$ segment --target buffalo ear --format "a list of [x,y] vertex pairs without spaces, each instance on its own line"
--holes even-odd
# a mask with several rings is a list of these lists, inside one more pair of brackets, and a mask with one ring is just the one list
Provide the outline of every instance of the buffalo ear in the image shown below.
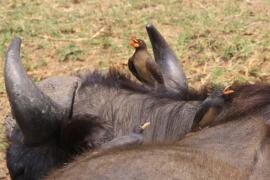
[[147,32],[151,42],[155,59],[155,60],[159,65],[161,69],[161,72],[163,76],[165,85],[167,89],[173,90],[178,92],[184,89],[184,90],[188,88],[186,77],[179,60],[169,45],[164,38],[155,27],[151,24],[147,24],[146,27]]
[[85,148],[92,148],[96,147],[100,145],[105,141],[107,140],[105,135],[108,135],[108,130],[102,125],[106,123],[104,122],[97,116],[91,115],[90,115],[77,115],[73,117],[72,118],[72,119],[62,126],[62,128],[60,138],[61,144],[65,147],[73,151],[79,151]]

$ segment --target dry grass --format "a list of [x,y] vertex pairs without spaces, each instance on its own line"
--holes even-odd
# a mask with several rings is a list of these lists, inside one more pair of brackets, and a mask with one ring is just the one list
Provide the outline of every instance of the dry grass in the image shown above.
[[[84,70],[96,68],[105,70],[111,65],[117,64],[121,66],[126,63],[133,50],[128,46],[129,36],[134,34],[148,41],[144,26],[148,22],[154,23],[170,43],[182,60],[191,86],[196,87],[204,83],[227,84],[235,80],[255,82],[259,81],[270,82],[270,10],[270,0],[200,0],[196,1],[182,0],[157,0],[153,1],[125,0],[90,0],[38,0],[34,1],[24,0],[19,2],[11,1],[0,1],[0,55],[2,59],[0,63],[0,71],[2,75],[4,53],[9,42],[16,35],[21,36],[23,40],[22,53],[23,63],[34,80],[38,81],[50,76],[62,74],[68,74]],[[7,143],[4,136],[3,120],[0,120],[0,162],[0,179],[7,177],[4,161],[4,153]],[[2,76],[0,76],[0,118],[8,111],[8,106]]]

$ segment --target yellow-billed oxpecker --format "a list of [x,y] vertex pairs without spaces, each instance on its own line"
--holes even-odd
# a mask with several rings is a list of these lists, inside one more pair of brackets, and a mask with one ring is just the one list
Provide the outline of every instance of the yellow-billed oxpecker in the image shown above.
[[193,123],[193,128],[196,127],[203,127],[213,122],[214,120],[219,114],[227,101],[228,103],[232,98],[232,96],[235,92],[233,85],[223,88],[218,88],[213,91],[202,103],[199,108],[199,109],[196,114]]
[[157,83],[162,84],[164,83],[162,75],[160,69],[159,65],[155,63],[154,59],[151,56],[147,49],[146,43],[142,40],[140,39],[136,39],[136,37],[132,36],[131,39],[130,45],[135,48],[135,52],[130,59],[129,57],[128,64],[129,69],[136,78],[140,81],[148,85],[153,86]]

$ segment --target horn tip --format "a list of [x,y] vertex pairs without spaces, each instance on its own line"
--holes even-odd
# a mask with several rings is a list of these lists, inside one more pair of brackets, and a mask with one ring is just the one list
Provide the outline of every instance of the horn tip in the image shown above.
[[20,37],[16,36],[12,41],[9,47],[7,52],[9,52],[11,50],[19,50],[20,48],[21,43],[22,41]]
[[147,23],[146,25],[146,29],[151,29],[155,28],[153,24],[151,23]]
[[15,36],[13,40],[12,39],[12,44],[16,43],[14,44],[20,44],[22,40],[21,39],[19,36]]

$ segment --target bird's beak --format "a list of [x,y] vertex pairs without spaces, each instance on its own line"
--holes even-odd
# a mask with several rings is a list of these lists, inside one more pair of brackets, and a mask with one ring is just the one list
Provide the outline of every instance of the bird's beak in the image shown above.
[[230,90],[231,86],[229,86],[225,87],[225,89],[223,90],[223,94],[226,95],[231,94],[235,92],[235,91],[231,89]]
[[139,44],[137,40],[136,39],[132,39],[130,43],[131,46],[135,48],[139,47]]
[[135,36],[131,36],[130,39],[131,40],[130,45],[135,48],[139,47],[139,43]]
[[147,122],[142,125],[139,127],[143,130],[146,129],[150,124],[150,122]]

